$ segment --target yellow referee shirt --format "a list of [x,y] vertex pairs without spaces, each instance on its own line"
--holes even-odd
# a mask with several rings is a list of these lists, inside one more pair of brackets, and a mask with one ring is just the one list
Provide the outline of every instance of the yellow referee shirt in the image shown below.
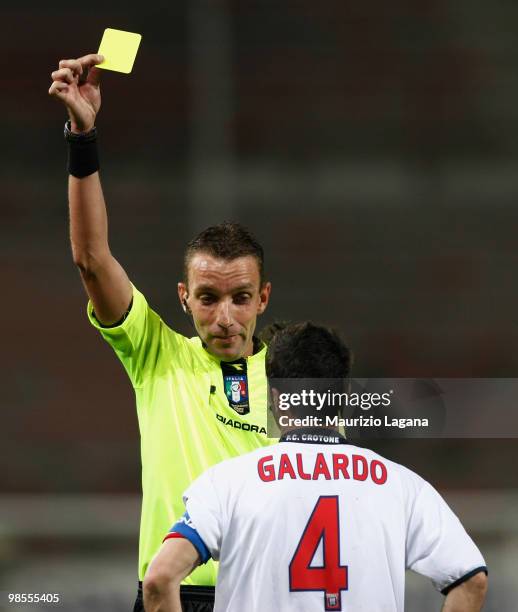
[[[106,328],[101,326],[95,317],[92,304],[88,304],[88,319],[113,348],[124,366],[135,390],[141,443],[143,501],[142,506],[139,553],[139,577],[142,581],[149,564],[175,520],[184,513],[182,494],[189,484],[209,467],[222,460],[242,454],[274,442],[266,437],[267,405],[267,391],[265,371],[265,346],[257,353],[247,358],[248,391],[250,411],[242,416],[231,407],[225,394],[221,362],[204,349],[199,337],[187,338],[169,328],[149,306],[144,296],[133,286],[133,303],[127,318],[118,326]],[[216,565],[212,561],[193,572],[185,582],[192,585],[213,586],[216,579]]]

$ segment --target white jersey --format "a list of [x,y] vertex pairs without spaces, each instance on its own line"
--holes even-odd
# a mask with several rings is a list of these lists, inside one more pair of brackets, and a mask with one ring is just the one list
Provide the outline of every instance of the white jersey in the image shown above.
[[[366,449],[349,444],[339,436],[300,430],[282,438],[278,444],[215,465],[195,481],[184,495],[190,526],[195,529],[213,558],[220,561],[214,612],[305,612],[332,611],[398,612],[404,609],[405,570],[410,569],[431,578],[436,588],[444,592],[485,568],[483,557],[457,518],[434,488],[415,473]],[[314,443],[315,439],[325,439],[329,443]]]

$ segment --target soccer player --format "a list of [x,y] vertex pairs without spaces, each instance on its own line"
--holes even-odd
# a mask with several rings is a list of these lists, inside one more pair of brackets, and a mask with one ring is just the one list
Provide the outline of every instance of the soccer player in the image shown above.
[[[152,558],[160,547],[164,533],[183,510],[181,494],[193,479],[214,463],[272,443],[266,436],[267,399],[265,369],[265,347],[254,335],[257,317],[267,308],[271,286],[263,277],[263,249],[246,229],[237,224],[227,223],[207,229],[189,243],[185,255],[184,280],[178,283],[178,296],[183,309],[191,317],[198,336],[189,339],[170,329],[150,307],[145,298],[130,281],[124,269],[111,254],[108,241],[107,214],[98,169],[95,120],[100,107],[100,70],[94,67],[102,60],[101,56],[91,54],[77,59],[61,60],[48,93],[64,103],[69,115],[64,134],[69,146],[69,188],[70,232],[73,256],[89,298],[88,313],[90,321],[112,347],[123,364],[135,390],[141,441],[143,498],[139,550],[139,577],[141,582]],[[213,563],[193,572],[182,591],[182,598],[188,608],[200,612],[212,609],[216,569]],[[143,610],[141,588],[133,610]]]
[[[216,592],[215,612],[305,612],[332,611],[401,612],[404,608],[405,569],[411,569],[430,578],[436,588],[446,595],[443,612],[479,612],[485,596],[487,571],[481,554],[456,517],[434,488],[412,471],[373,452],[349,443],[336,429],[298,428],[294,421],[283,427],[279,444],[219,463],[200,476],[185,492],[186,514],[171,530],[147,574],[143,587],[146,612],[180,612],[177,585],[191,570],[211,558],[220,560]],[[272,387],[273,409],[279,424],[281,412],[292,420],[305,415],[286,392],[308,382],[294,379],[315,379],[312,389],[324,393],[330,380],[349,376],[350,353],[334,331],[307,323],[291,325],[276,333],[267,350],[266,371]],[[337,415],[337,408],[328,404],[319,417]],[[291,407],[281,411],[279,398]],[[331,389],[340,393],[341,389],[333,380]]]

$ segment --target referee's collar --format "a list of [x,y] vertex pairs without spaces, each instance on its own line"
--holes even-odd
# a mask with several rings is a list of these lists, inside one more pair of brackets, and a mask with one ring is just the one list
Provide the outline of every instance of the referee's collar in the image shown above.
[[280,437],[279,442],[291,442],[315,444],[349,444],[348,440],[337,431],[337,430],[319,427],[305,427],[291,430],[285,433]]

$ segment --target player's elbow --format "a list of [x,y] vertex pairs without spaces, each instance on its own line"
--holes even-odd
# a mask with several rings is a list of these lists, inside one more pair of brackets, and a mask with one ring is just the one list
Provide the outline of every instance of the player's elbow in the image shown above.
[[174,579],[170,572],[165,568],[158,566],[151,566],[145,576],[143,583],[143,588],[144,602],[157,602],[166,598],[167,595],[174,586]]
[[468,580],[465,584],[470,593],[473,598],[481,603],[484,601],[487,592],[488,584],[488,580],[487,575],[483,572],[479,572]]

